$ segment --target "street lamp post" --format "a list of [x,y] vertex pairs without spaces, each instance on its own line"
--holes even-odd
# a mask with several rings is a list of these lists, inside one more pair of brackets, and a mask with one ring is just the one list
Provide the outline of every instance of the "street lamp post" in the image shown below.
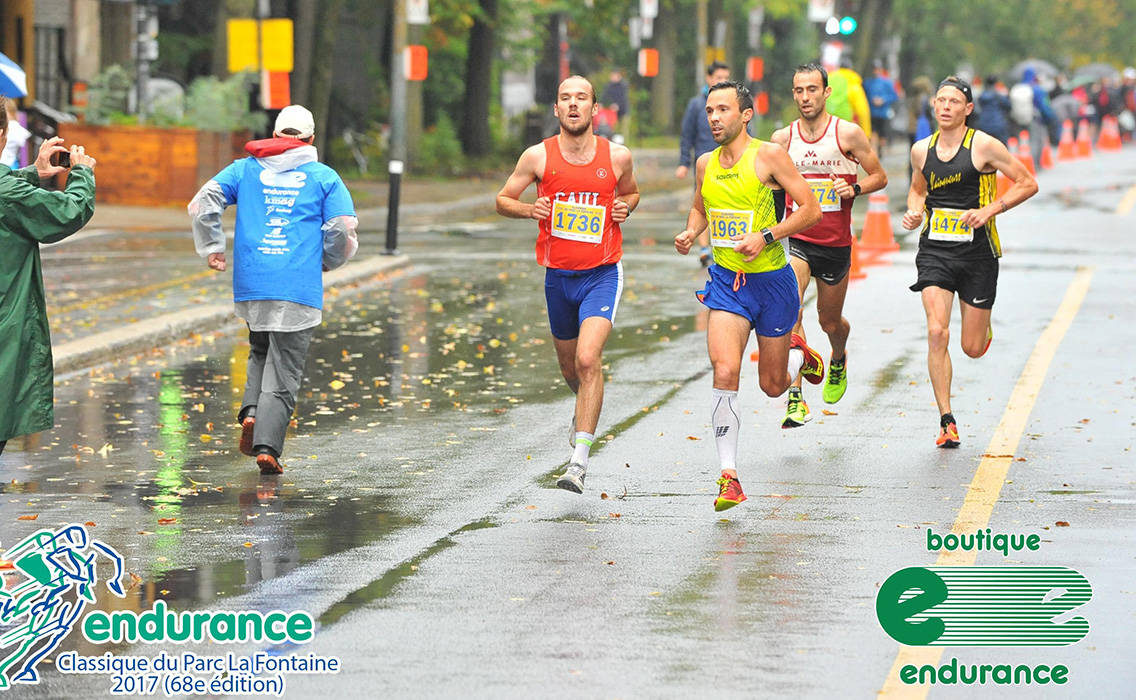
[[406,124],[407,88],[404,61],[405,48],[407,43],[407,17],[405,0],[395,0],[393,6],[393,24],[391,54],[391,99],[389,145],[390,158],[388,167],[389,179],[388,213],[385,250],[383,254],[394,255],[398,253],[397,247],[400,183],[406,158]]

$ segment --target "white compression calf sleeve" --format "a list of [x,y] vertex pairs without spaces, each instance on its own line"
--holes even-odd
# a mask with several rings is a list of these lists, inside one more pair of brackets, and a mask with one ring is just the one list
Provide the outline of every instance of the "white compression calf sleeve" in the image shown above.
[[791,381],[795,381],[805,361],[804,352],[798,348],[791,348],[788,357],[788,373]]
[[738,392],[718,389],[714,388],[713,393],[712,424],[714,429],[716,444],[722,469],[736,470],[736,458],[740,421],[735,406]]

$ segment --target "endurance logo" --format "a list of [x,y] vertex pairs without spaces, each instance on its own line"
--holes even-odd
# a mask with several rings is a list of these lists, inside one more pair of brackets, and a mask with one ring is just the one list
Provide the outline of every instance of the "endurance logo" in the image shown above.
[[40,680],[35,666],[66,638],[88,604],[94,603],[98,579],[95,560],[100,553],[114,563],[114,574],[106,583],[106,588],[119,597],[126,597],[121,582],[124,570],[124,559],[115,549],[89,537],[83,525],[69,525],[56,532],[40,530],[0,555],[3,560],[23,578],[12,585],[0,586],[0,646],[8,655],[0,659],[0,690],[8,689],[10,683],[37,684]]
[[907,567],[892,574],[880,588],[876,602],[877,618],[887,634],[900,643],[913,646],[1067,646],[1080,641],[1090,631],[1086,618],[1066,614],[1088,602],[1092,596],[1092,589],[1087,579],[1075,570],[1064,567],[974,566]]

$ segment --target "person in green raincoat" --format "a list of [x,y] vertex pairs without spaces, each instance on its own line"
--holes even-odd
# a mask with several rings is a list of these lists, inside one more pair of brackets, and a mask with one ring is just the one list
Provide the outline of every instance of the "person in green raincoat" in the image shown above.
[[[0,454],[9,438],[50,429],[53,425],[53,364],[39,249],[40,244],[60,241],[81,229],[94,213],[95,180],[93,170],[96,160],[85,154],[83,146],[64,147],[60,137],[44,141],[34,165],[15,171],[0,164]],[[48,191],[38,186],[68,168],[51,165],[52,154],[70,152],[71,166],[65,191]],[[8,125],[4,98],[0,96],[0,150],[6,144]]]

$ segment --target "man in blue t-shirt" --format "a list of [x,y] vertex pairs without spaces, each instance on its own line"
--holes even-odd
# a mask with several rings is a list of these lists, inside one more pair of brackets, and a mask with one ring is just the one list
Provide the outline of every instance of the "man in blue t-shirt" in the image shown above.
[[226,270],[225,235],[221,226],[221,214],[228,205],[237,204],[233,282],[235,313],[248,324],[250,347],[245,394],[237,419],[241,427],[240,452],[254,457],[262,474],[282,474],[280,462],[286,430],[291,419],[312,334],[322,320],[323,287],[322,272],[342,265],[357,252],[357,221],[351,196],[336,171],[320,163],[314,145],[314,120],[311,112],[299,105],[289,105],[277,116],[273,138],[248,142],[245,150],[253,157],[236,160],[205,184],[189,204],[196,249],[213,270]]
[[875,63],[873,77],[864,82],[863,87],[869,102],[869,108],[871,124],[871,134],[874,147],[878,154],[883,155],[890,135],[890,123],[894,115],[894,106],[899,98],[894,82],[880,63]]

